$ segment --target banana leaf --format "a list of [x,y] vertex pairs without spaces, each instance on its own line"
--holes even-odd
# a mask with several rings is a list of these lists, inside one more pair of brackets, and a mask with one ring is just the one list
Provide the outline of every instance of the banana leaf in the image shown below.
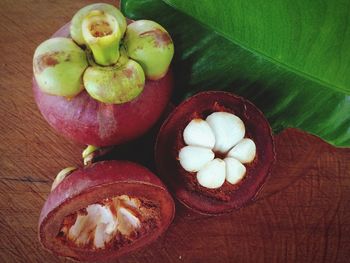
[[302,1],[274,0],[270,1],[258,0],[236,0],[228,1],[198,0],[194,1],[180,0],[121,0],[121,7],[124,14],[131,19],[148,19],[155,20],[166,28],[172,36],[175,44],[175,56],[173,66],[176,82],[174,100],[178,102],[195,93],[206,90],[225,90],[242,96],[252,101],[264,112],[275,132],[290,127],[302,129],[318,136],[336,146],[350,146],[350,1],[325,1],[316,0]]

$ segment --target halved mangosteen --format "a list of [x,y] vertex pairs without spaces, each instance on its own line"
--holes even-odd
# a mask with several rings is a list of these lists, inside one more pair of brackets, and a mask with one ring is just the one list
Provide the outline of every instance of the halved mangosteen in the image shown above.
[[262,186],[275,159],[274,146],[271,128],[261,111],[250,102],[242,98],[226,92],[213,91],[200,93],[188,99],[178,106],[169,116],[161,128],[157,138],[155,153],[157,169],[160,175],[174,192],[179,201],[188,207],[198,212],[206,214],[221,214],[242,207],[254,197]]
[[102,161],[77,170],[70,168],[64,169],[55,180],[52,191],[49,195],[41,212],[39,223],[39,240],[45,248],[55,254],[77,260],[88,261],[105,260],[115,258],[147,245],[158,238],[169,226],[174,216],[174,203],[166,188],[156,176],[147,169],[137,164],[125,161]]

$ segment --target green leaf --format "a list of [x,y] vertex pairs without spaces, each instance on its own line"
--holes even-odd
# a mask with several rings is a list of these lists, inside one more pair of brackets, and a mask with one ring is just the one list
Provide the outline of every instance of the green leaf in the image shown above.
[[175,45],[175,55],[174,68],[177,85],[176,98],[180,100],[202,90],[226,90],[243,96],[254,102],[266,115],[275,131],[288,127],[300,128],[316,135],[337,146],[350,146],[350,12],[350,1],[322,1],[318,0],[300,1],[279,1],[246,0],[223,1],[201,0],[196,1],[174,0],[165,0],[167,4],[159,0],[122,0],[122,11],[131,19],[152,19],[164,26],[173,37]]

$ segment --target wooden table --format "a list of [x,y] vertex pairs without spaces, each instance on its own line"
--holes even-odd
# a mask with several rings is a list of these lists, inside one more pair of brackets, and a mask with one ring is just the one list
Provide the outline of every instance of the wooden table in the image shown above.
[[[225,216],[211,217],[194,214],[178,204],[175,220],[167,232],[155,243],[139,252],[122,258],[117,262],[303,262],[350,262],[350,149],[337,149],[315,137],[299,131],[290,129],[276,136],[277,162],[267,182],[255,201],[243,209]],[[0,76],[0,137],[1,141],[0,174],[0,262],[65,262],[41,249],[37,236],[37,225],[38,217],[55,175],[61,168],[72,165],[81,165],[80,154],[83,146],[74,144],[58,135],[51,129],[41,116],[35,104],[31,89],[32,67],[32,57],[35,47],[71,18],[75,11],[91,1],[71,1],[25,0],[19,1],[2,0],[0,4],[0,45],[1,49]],[[121,158],[128,158],[128,155],[116,154]],[[152,167],[150,161],[144,161],[146,165]]]

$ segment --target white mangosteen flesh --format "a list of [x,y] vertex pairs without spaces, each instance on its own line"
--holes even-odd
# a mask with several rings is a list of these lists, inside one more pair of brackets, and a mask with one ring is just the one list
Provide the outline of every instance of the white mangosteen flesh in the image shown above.
[[246,167],[243,165],[253,162],[256,156],[256,146],[254,142],[251,138],[245,138],[245,126],[242,120],[237,116],[231,113],[225,112],[214,112],[208,116],[205,120],[198,118],[191,120],[184,130],[183,135],[184,141],[186,145],[180,149],[178,159],[183,169],[189,172],[196,173],[198,183],[203,187],[211,189],[215,189],[220,188],[226,182],[233,184],[237,184],[243,179],[246,174]]
[[118,242],[118,238],[122,236],[126,238],[132,238],[133,236],[137,236],[138,231],[142,228],[143,219],[155,214],[153,208],[144,207],[139,199],[130,197],[126,195],[122,195],[116,197],[110,198],[96,204],[89,205],[84,209],[75,213],[73,222],[68,218],[72,218],[72,214],[66,217],[68,219],[63,222],[60,232],[60,238],[63,238],[72,242],[78,247],[90,247],[93,249],[104,249],[109,243]]

